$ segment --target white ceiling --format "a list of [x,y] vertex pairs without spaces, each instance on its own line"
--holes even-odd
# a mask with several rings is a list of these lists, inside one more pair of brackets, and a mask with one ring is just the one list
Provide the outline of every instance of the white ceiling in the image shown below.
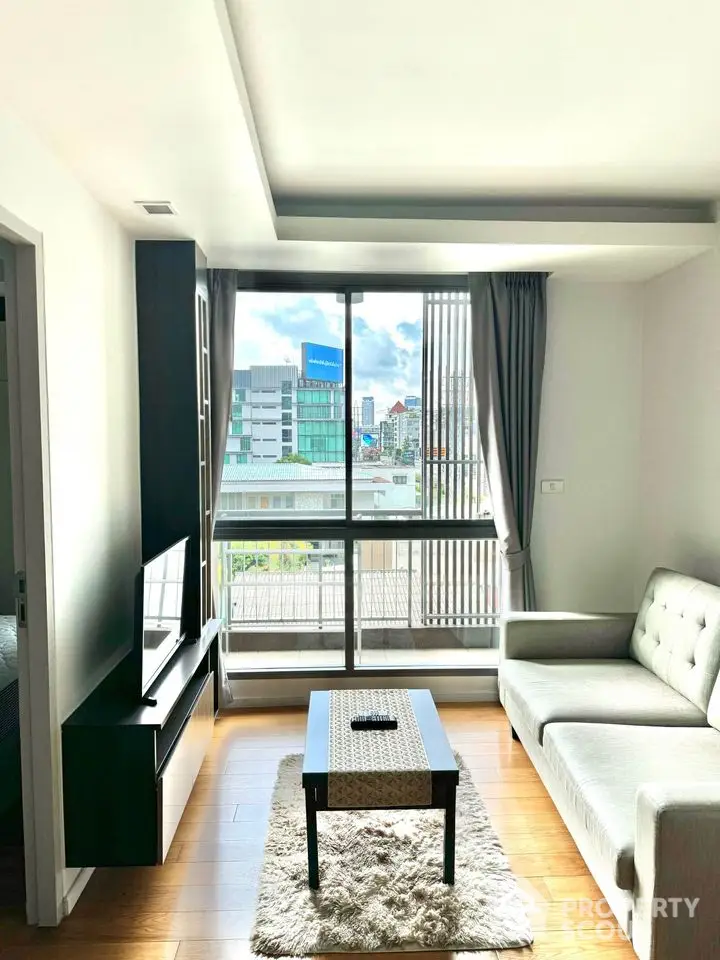
[[[220,241],[239,243],[275,237],[274,212],[268,199],[236,73],[230,53],[235,53],[229,28],[224,32],[217,14],[225,8],[207,0],[2,0],[0,73],[1,107],[15,110],[45,138],[82,179],[97,198],[138,235],[192,236],[207,248]],[[149,217],[135,208],[133,200],[170,200],[179,213],[178,219]]]
[[[1,109],[19,114],[135,236],[195,237],[213,264],[251,268],[394,271],[549,269],[560,275],[601,279],[646,279],[716,244],[716,225],[670,212],[663,223],[624,222],[610,211],[589,222],[531,222],[516,215],[439,219],[391,215],[328,216],[327,198],[535,199],[720,199],[720,57],[716,56],[720,6],[716,0],[603,0],[509,0],[491,5],[487,0],[367,0],[362,4],[320,0],[2,0]],[[151,218],[137,209],[134,200],[168,200],[178,210],[177,218]],[[283,216],[282,200],[305,200],[306,215]],[[324,212],[308,216],[317,197],[326,197]]]
[[555,244],[540,246],[532,244],[396,243],[341,241],[283,240],[273,243],[214,250],[214,265],[221,267],[237,267],[250,270],[322,271],[352,273],[464,273],[480,271],[526,270],[549,271],[557,278],[602,282],[643,281],[669,270],[707,250],[707,246],[670,246],[666,247],[580,244]]
[[355,4],[326,0],[228,0],[270,182],[276,194],[483,196],[720,197],[720,55],[720,4],[715,0],[468,0],[367,0]]

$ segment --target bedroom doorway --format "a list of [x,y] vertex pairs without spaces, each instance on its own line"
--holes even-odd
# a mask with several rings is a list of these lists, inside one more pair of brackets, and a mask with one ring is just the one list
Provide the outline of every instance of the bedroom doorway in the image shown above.
[[19,693],[19,682],[17,660],[17,627],[13,505],[11,459],[11,422],[8,351],[7,287],[14,282],[14,258],[9,244],[0,243],[0,907],[14,907],[24,905],[25,897]]
[[24,913],[28,924],[52,925],[60,920],[58,888],[63,866],[59,787],[53,772],[59,765],[59,751],[52,732],[58,728],[52,669],[54,647],[49,489],[48,478],[47,398],[42,277],[42,238],[36,231],[0,207],[0,504],[0,908]]

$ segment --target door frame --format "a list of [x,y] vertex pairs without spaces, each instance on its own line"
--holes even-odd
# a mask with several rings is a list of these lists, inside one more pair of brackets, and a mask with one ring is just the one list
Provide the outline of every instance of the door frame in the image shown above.
[[55,927],[62,918],[64,859],[63,847],[60,726],[57,701],[52,546],[44,278],[42,234],[0,206],[0,237],[14,247],[14,284],[6,282],[8,365],[15,570],[25,570],[29,627],[18,629],[18,658],[26,899],[27,923]]

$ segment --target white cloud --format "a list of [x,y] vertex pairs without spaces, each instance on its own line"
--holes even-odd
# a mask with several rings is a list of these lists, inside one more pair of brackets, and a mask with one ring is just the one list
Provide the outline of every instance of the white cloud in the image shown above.
[[[354,404],[358,405],[363,394],[375,397],[376,420],[380,419],[389,407],[409,394],[419,394],[421,390],[421,354],[419,346],[423,304],[422,293],[368,293],[361,304],[353,304],[353,317],[364,324],[363,333],[353,339],[353,358]],[[338,303],[334,294],[242,293],[237,298],[234,367],[241,369],[254,365],[281,364],[287,361],[300,366],[300,343],[305,340],[341,347],[344,341],[344,304]]]

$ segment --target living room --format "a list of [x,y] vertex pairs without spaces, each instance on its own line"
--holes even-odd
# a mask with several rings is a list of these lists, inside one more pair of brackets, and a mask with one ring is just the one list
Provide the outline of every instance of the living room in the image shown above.
[[[715,114],[717,12],[698,0],[677,15],[653,6],[494,10],[470,2],[441,13],[427,3],[349,12],[333,5],[232,2],[73,4],[72,12],[35,0],[9,4],[4,22],[0,233],[16,251],[16,299],[7,321],[13,480],[22,478],[23,508],[14,503],[16,593],[17,649],[20,699],[9,722],[22,772],[24,884],[15,907],[0,910],[0,957],[208,958],[400,951],[475,952],[480,957],[702,958],[718,955],[712,888],[716,806],[711,787],[691,788],[712,774],[714,640],[708,634],[720,571],[720,518],[715,504],[718,330],[720,161]],[[599,699],[617,708],[623,741],[603,740],[605,753],[630,750],[637,731],[685,716],[658,751],[672,774],[701,734],[703,762],[679,780],[691,793],[643,807],[635,853],[616,826],[617,872],[608,868],[598,821],[563,806],[565,793],[611,810],[614,801],[592,793],[640,762],[585,769],[583,752],[602,735],[543,728],[610,725],[595,715],[587,662],[574,675],[589,714],[543,717],[527,665],[592,654],[644,671],[639,714],[619,716],[634,696],[608,673]],[[295,755],[305,753],[310,693],[319,709],[393,713],[399,729],[416,729],[436,788],[425,811],[327,813],[326,767],[305,769],[316,808],[318,891],[312,887],[312,836]],[[517,439],[528,459],[522,541],[509,548],[503,495],[521,491],[488,475],[487,394],[478,395],[478,333],[491,327],[492,312],[478,313],[477,282],[519,275],[540,293],[543,344],[522,355],[541,373],[542,391],[525,409],[538,425]],[[141,685],[137,675],[138,578],[152,559],[188,535],[190,563],[208,572],[183,585],[196,613],[183,609],[184,642]],[[656,567],[678,573],[656,588],[676,615],[697,625],[698,636],[641,619],[637,630],[659,637],[655,657],[623,615],[660,616],[642,600]],[[216,439],[199,428],[197,397],[213,405],[220,371],[228,427],[214,472],[198,473]],[[395,888],[382,870],[370,879],[352,858],[379,818],[392,842],[378,853],[395,861]],[[120,769],[104,736],[138,727],[138,772],[108,788]],[[224,273],[234,326],[223,350],[213,354],[213,285]],[[321,321],[299,314],[292,332],[282,311],[242,298],[324,298]],[[185,757],[190,771],[165,820],[154,818],[171,760]],[[95,742],[76,748],[112,695],[133,689]],[[654,861],[655,822],[668,827],[677,873]],[[552,613],[541,639],[517,633],[512,614]],[[609,620],[581,621],[568,653],[560,612],[601,611]],[[197,338],[205,308],[209,355],[204,396],[198,392]],[[510,582],[530,558],[535,596],[508,601]],[[703,849],[691,851],[685,809],[702,818]],[[558,787],[551,749],[580,763]],[[360,689],[405,692],[401,701],[354,701]],[[669,714],[653,714],[647,699],[661,682]],[[400,915],[422,916],[414,896],[432,905],[421,925],[402,925]],[[104,791],[77,774],[86,769],[108,771]],[[270,366],[296,370],[253,388]],[[150,341],[162,315],[163,361]],[[534,375],[514,379],[523,403]],[[427,738],[450,743],[451,756],[435,753]],[[411,864],[423,861],[430,873],[409,881]],[[350,900],[366,909],[338,920]],[[127,810],[141,786],[145,806]]]

